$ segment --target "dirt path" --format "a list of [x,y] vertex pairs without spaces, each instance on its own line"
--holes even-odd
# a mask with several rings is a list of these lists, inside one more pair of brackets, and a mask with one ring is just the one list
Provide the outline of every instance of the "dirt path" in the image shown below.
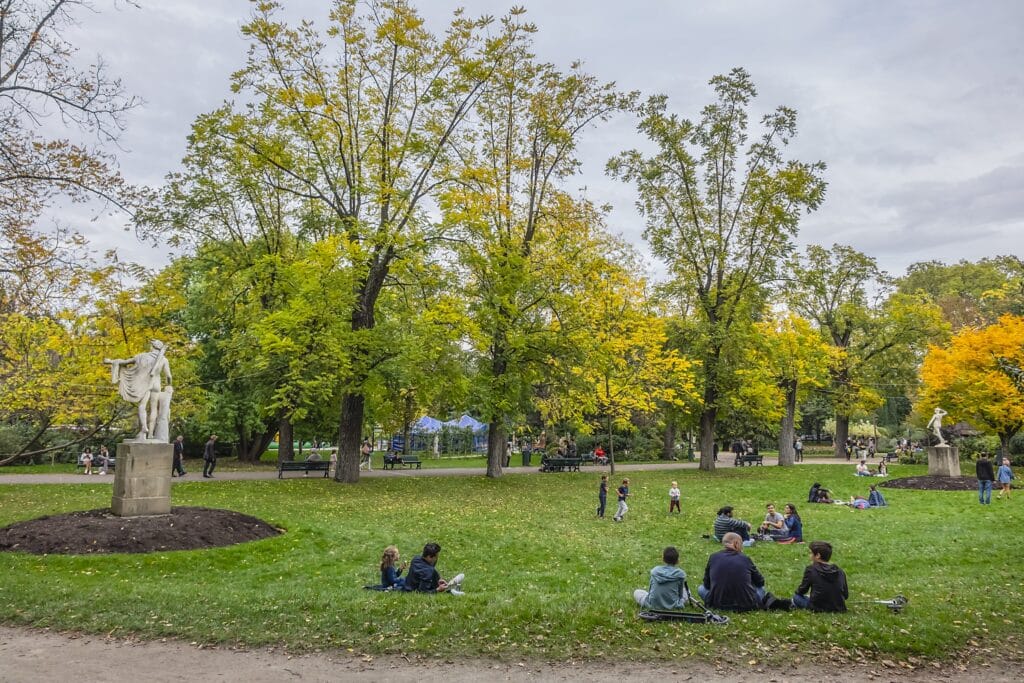
[[[78,473],[61,474],[0,474],[0,484],[95,484],[113,481],[113,475],[99,476],[88,476]],[[361,478],[400,477],[483,476],[486,472],[484,467],[466,467],[462,468],[441,468],[389,470],[376,469],[369,472],[364,471],[360,473]],[[214,479],[204,479],[193,461],[193,468],[185,478],[172,478],[172,483],[196,482],[214,484],[220,481],[243,480],[266,480],[277,479],[277,470],[255,471],[217,471]],[[699,462],[678,461],[662,463],[616,464],[616,473],[626,472],[697,469]],[[853,472],[851,463],[830,458],[807,459],[798,465],[822,464],[846,466]],[[515,466],[502,469],[505,474],[540,474],[538,467]],[[608,473],[609,467],[584,466],[583,472]],[[765,457],[764,467],[777,465],[777,459]],[[732,462],[720,461],[717,466],[724,469],[732,469]],[[287,473],[286,478],[302,478],[300,473]]]
[[73,680],[77,683],[136,681],[214,681],[254,683],[289,681],[364,681],[472,683],[483,681],[555,681],[586,680],[590,683],[666,680],[723,683],[764,680],[779,683],[847,683],[851,680],[923,683],[931,681],[1005,683],[1016,683],[1024,677],[1024,667],[1010,663],[965,667],[954,666],[909,668],[891,663],[847,666],[824,674],[817,668],[806,665],[782,668],[766,668],[756,665],[731,670],[704,663],[679,662],[666,664],[577,662],[558,663],[421,660],[398,656],[372,657],[340,652],[298,656],[272,650],[243,651],[228,649],[202,648],[176,641],[145,642],[59,634],[46,631],[0,626],[0,681],[26,683]]

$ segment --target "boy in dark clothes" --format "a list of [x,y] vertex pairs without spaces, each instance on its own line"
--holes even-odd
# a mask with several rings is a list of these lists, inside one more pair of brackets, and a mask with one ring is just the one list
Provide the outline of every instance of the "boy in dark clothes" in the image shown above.
[[435,567],[441,548],[437,543],[427,543],[424,547],[422,555],[414,557],[409,567],[405,585],[405,591],[432,592],[441,592],[450,590],[457,595],[462,593],[458,590],[465,575],[459,574],[449,582],[445,582],[440,576]]
[[[812,564],[806,567],[802,581],[792,599],[792,605],[797,608],[803,608],[821,612],[846,612],[845,600],[849,595],[845,572],[836,565],[829,563],[832,553],[832,545],[823,541],[812,541],[809,547],[812,558]],[[810,596],[806,597],[809,590]]]

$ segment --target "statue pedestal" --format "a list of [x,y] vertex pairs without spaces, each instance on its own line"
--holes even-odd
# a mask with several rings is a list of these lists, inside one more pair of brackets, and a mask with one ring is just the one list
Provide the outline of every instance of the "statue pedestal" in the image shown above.
[[171,509],[170,495],[173,446],[167,443],[122,442],[117,448],[112,507],[113,514],[120,516],[137,516],[169,514]]
[[928,456],[928,474],[938,476],[961,476],[958,448],[953,446],[946,445],[944,446],[931,446],[927,448]]

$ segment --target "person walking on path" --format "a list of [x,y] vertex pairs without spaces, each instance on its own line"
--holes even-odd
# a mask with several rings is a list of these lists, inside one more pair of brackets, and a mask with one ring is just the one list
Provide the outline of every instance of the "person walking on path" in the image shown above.
[[988,458],[986,453],[982,451],[976,463],[976,475],[978,482],[978,491],[979,503],[985,505],[991,503],[991,498],[993,483],[995,476],[992,463]]
[[618,506],[616,514],[613,518],[614,521],[619,522],[623,521],[624,516],[629,509],[626,501],[629,494],[629,479],[625,478],[620,486],[617,490],[618,502]]
[[184,477],[187,474],[182,465],[183,451],[183,435],[178,435],[173,444],[172,476]]
[[1004,493],[1008,501],[1010,497],[1011,487],[1011,482],[1014,477],[1010,466],[1010,462],[1008,458],[1003,458],[1002,463],[997,472],[997,479],[1001,485],[1001,490],[997,498],[1003,499]]
[[203,456],[204,462],[203,478],[213,478],[213,472],[215,468],[216,462],[215,444],[218,438],[216,434],[212,434],[206,444],[205,443]]

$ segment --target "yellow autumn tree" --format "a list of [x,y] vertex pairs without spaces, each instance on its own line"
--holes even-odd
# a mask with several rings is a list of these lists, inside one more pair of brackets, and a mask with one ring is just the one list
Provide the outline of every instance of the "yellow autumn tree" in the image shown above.
[[940,406],[947,410],[952,421],[965,420],[978,428],[985,428],[999,436],[1003,453],[1007,453],[1010,439],[1024,426],[1024,396],[1016,390],[1010,377],[999,369],[999,357],[1019,367],[1024,361],[1024,316],[1003,315],[995,324],[980,329],[966,328],[953,337],[945,347],[930,346],[921,368],[922,390],[917,405],[918,415],[931,414],[932,408]]

